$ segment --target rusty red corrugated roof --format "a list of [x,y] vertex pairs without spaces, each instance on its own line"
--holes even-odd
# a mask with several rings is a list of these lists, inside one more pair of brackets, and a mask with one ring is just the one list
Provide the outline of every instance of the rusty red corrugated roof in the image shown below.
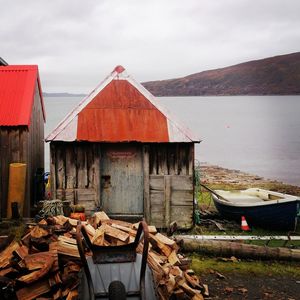
[[0,126],[21,126],[19,125],[29,126],[32,109],[34,101],[34,94],[36,85],[37,83],[40,95],[43,114],[45,121],[45,112],[40,81],[38,70],[38,66],[34,65],[9,65],[9,66],[0,66]]
[[49,135],[45,141],[81,141],[104,142],[128,142],[132,141],[143,142],[199,142],[187,128],[179,123],[168,111],[161,106],[154,96],[141,85],[132,78],[126,74],[125,69],[121,66],[117,66],[110,75],[73,109],[66,117]]

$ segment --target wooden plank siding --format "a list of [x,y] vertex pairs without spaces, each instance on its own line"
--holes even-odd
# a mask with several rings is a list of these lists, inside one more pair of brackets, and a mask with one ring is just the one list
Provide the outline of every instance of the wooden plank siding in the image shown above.
[[52,176],[51,181],[51,185],[52,199],[70,200],[72,204],[84,205],[88,214],[90,214],[99,206],[100,198],[99,192],[100,188],[100,182],[99,178],[100,174],[99,164],[100,154],[100,146],[96,143],[82,143],[71,142],[67,143],[61,142],[51,142],[50,147],[50,154],[51,158],[50,163],[50,168]]
[[37,85],[36,85],[31,117],[30,123],[29,127],[25,126],[0,126],[0,191],[1,213],[2,218],[6,216],[7,208],[8,187],[9,173],[9,164],[16,162],[27,163],[26,184],[26,190],[24,208],[24,216],[30,216],[30,210],[33,204],[34,175],[38,167],[39,168],[44,168],[44,123],[40,97]]
[[[189,228],[193,226],[193,214],[194,210],[193,201],[194,185],[193,187],[194,164],[194,143],[155,143],[142,145],[142,154],[143,196],[144,216],[147,222],[157,226],[159,228],[167,228],[171,222],[176,221],[179,228]],[[53,173],[52,180],[52,193],[54,197],[63,200],[69,199],[74,203],[82,204],[86,207],[87,213],[92,213],[96,208],[101,206],[101,178],[100,174],[104,158],[101,154],[106,148],[105,144],[88,142],[61,142],[55,141],[50,143],[51,155],[51,173]],[[124,146],[124,144],[120,144],[120,151]],[[120,201],[120,199],[114,199],[111,201]],[[117,143],[115,148],[118,149]]]
[[193,220],[194,206],[193,202],[194,188],[193,180],[194,172],[194,144],[190,143],[170,143],[166,144],[150,144],[149,149],[149,166],[150,171],[149,182],[149,190],[150,216],[149,221],[159,228],[167,228],[171,222],[176,220],[178,227],[187,229],[193,227]]

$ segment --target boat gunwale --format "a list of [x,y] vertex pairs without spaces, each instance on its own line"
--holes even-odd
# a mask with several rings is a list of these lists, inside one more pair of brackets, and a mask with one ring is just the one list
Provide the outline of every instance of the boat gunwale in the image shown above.
[[[252,191],[256,190],[258,192],[265,192],[272,195],[282,197],[282,199],[270,200],[263,200],[251,203],[243,203],[242,201],[238,202],[234,202],[222,194],[223,190],[216,190],[216,192],[221,194],[221,195],[225,200],[219,198],[215,195],[212,194],[213,200],[223,205],[235,207],[247,207],[266,206],[289,203],[294,202],[299,202],[300,204],[300,199],[299,197],[287,194],[280,193],[257,188],[249,188],[251,189],[242,190],[238,190],[234,192],[241,192]],[[233,193],[232,191],[224,191],[226,192]]]

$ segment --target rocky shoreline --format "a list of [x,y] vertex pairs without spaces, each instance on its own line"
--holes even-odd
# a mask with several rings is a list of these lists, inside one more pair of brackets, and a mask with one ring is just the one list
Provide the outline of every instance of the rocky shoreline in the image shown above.
[[279,181],[267,179],[262,177],[237,170],[228,169],[216,165],[212,165],[207,163],[200,163],[196,168],[199,172],[201,182],[210,186],[222,188],[236,189],[240,189],[254,187],[258,187],[272,190],[285,193],[296,195],[300,195],[300,186],[295,186],[283,183]]

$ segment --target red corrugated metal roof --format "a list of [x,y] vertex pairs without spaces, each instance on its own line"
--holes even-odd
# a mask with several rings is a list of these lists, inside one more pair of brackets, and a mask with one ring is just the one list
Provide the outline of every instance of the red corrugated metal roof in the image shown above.
[[77,140],[82,141],[103,141],[110,142],[129,141],[152,142],[169,142],[167,121],[166,117],[149,101],[136,89],[127,81],[114,79],[78,114]]
[[32,109],[34,101],[34,95],[36,84],[38,84],[38,88],[40,95],[44,119],[45,121],[45,112],[38,70],[38,66],[34,65],[9,65],[9,66],[0,66],[0,126],[21,126],[19,125],[29,126]]
[[139,83],[132,78],[125,70],[122,66],[117,66],[102,82],[71,111],[46,138],[46,141],[68,141],[121,142],[137,141],[142,142],[201,142],[198,138],[194,136],[190,130],[179,122],[169,111],[164,108],[156,98]]

